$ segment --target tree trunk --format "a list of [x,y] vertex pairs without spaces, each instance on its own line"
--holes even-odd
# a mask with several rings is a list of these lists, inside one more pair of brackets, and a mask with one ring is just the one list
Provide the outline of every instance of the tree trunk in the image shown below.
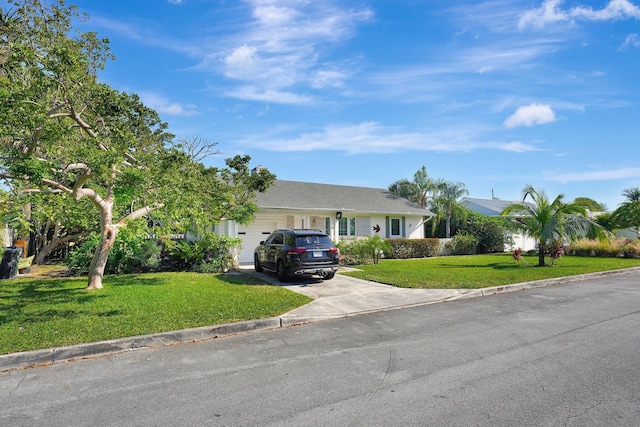
[[71,241],[76,242],[83,237],[84,237],[88,234],[83,232],[84,233],[78,233],[61,237],[61,236],[54,235],[51,241],[42,243],[33,262],[35,264],[42,264],[47,256],[60,247],[64,246],[66,244]]
[[119,230],[117,226],[113,224],[113,200],[108,198],[100,204],[101,214],[101,237],[89,268],[87,290],[101,289],[105,269],[110,251],[114,244]]
[[544,251],[545,253],[545,247],[543,241],[540,241],[538,247],[539,254],[538,255],[538,266],[540,267],[544,267],[545,265],[545,256]]
[[110,224],[102,232],[101,237],[93,257],[89,270],[88,284],[86,289],[88,290],[101,289],[103,280],[104,272],[110,251],[114,244],[118,232],[118,228]]
[[446,227],[445,233],[446,231],[446,238],[450,238],[451,236],[451,231],[450,233],[451,225],[451,217],[449,214],[446,218],[446,223],[445,221],[446,226],[445,229]]
[[51,241],[47,242],[47,238],[50,233],[52,226],[51,222],[47,222],[47,224],[39,231],[43,231],[38,234],[36,255],[33,261],[33,264],[42,264],[47,256],[60,244],[60,240],[58,236],[58,223],[53,226],[52,239]]

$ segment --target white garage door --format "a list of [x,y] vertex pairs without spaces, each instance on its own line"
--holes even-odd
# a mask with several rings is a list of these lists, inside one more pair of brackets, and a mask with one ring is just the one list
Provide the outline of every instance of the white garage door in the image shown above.
[[252,263],[254,250],[258,246],[260,241],[266,240],[269,234],[277,228],[277,221],[270,219],[258,219],[249,225],[239,225],[238,230],[238,236],[243,240],[242,247],[239,257],[239,263]]

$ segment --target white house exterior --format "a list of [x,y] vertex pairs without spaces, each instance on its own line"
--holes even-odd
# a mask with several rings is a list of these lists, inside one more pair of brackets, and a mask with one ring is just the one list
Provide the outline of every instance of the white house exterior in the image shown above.
[[[522,204],[522,202],[507,201],[496,199],[487,199],[471,198],[465,197],[459,202],[464,206],[468,207],[475,212],[488,216],[500,216],[504,209],[515,203]],[[537,249],[537,241],[523,233],[513,233],[511,236],[514,242],[513,246],[505,245],[505,251],[512,251],[517,248],[519,248],[524,251],[533,250]],[[515,212],[507,217],[514,218],[518,218],[523,215]]]
[[327,233],[334,242],[374,235],[378,235],[383,238],[424,238],[424,221],[435,214],[411,202],[384,189],[383,189],[277,180],[266,192],[257,194],[256,204],[259,208],[252,223],[247,225],[238,224],[232,221],[226,221],[215,227],[219,233],[241,238],[243,242],[239,258],[239,263],[249,263],[253,261],[253,252],[256,246],[276,229],[289,228],[303,228],[318,229]]

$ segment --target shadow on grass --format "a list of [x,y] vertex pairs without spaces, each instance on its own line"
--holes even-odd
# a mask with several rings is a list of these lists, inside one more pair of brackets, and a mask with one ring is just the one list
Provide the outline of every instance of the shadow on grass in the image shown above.
[[186,285],[190,284],[194,281],[201,283],[209,281],[217,283],[221,282],[232,285],[247,285],[251,286],[264,285],[268,285],[268,283],[250,275],[237,271],[231,271],[227,273],[207,273],[185,272],[171,272],[157,273],[105,276],[104,283],[105,287],[114,286],[147,286],[170,285]]
[[462,265],[458,264],[451,264],[441,263],[443,264],[438,264],[438,268],[470,269],[489,268],[496,270],[513,270],[525,268],[534,267],[538,265],[528,264],[504,263],[473,264],[466,264]]
[[173,282],[169,276],[162,276],[162,274],[154,273],[148,274],[138,274],[116,275],[109,275],[104,277],[103,284],[105,287],[112,286],[155,286],[171,284]]
[[22,280],[17,280],[9,282],[0,282],[0,324],[15,322],[23,324],[31,324],[45,322],[55,319],[71,319],[81,316],[112,316],[120,314],[117,310],[106,310],[97,312],[92,303],[108,296],[98,292],[85,291],[86,279],[68,279],[54,279],[44,280],[40,279]]

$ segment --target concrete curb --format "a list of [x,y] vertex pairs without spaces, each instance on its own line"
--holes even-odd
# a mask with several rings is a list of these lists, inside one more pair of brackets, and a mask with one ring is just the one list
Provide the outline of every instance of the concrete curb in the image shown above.
[[17,369],[21,369],[60,362],[116,354],[143,348],[150,348],[204,340],[247,332],[280,328],[327,320],[425,305],[499,294],[555,285],[577,282],[589,279],[636,272],[640,273],[640,266],[632,268],[541,280],[473,290],[453,297],[427,302],[386,307],[385,309],[368,310],[335,316],[324,316],[292,318],[287,316],[253,320],[167,332],[109,340],[106,341],[0,355],[0,372]]
[[278,328],[282,326],[280,317],[269,318],[246,321],[174,331],[116,339],[84,344],[0,355],[0,372],[13,369],[46,365],[61,361],[68,361],[112,354],[116,354],[137,349],[158,347],[188,342],[193,342],[252,331]]

